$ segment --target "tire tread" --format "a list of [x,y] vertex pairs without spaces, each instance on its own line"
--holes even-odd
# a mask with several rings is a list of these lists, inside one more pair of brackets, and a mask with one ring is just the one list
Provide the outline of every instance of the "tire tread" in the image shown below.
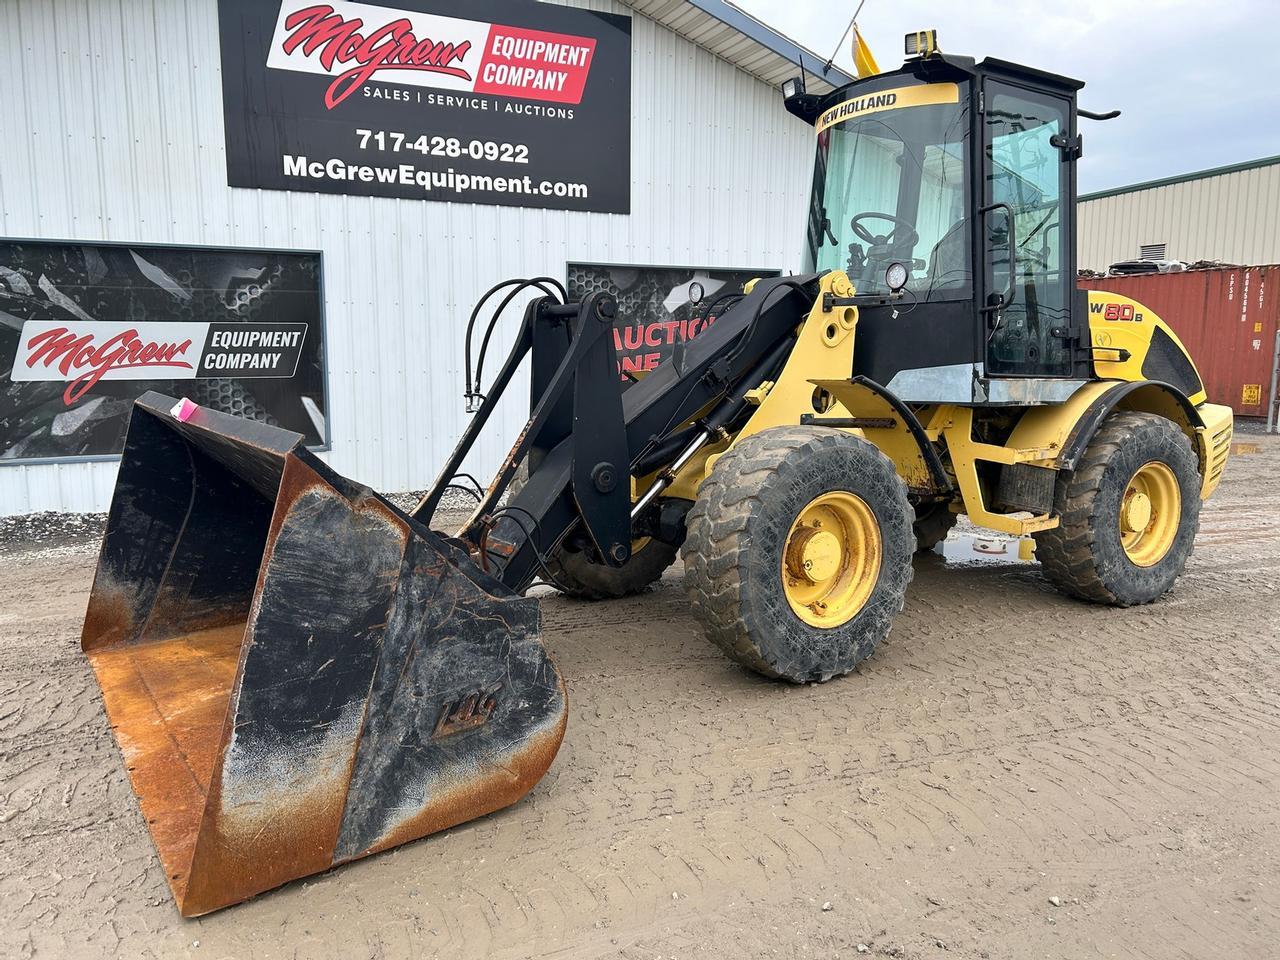
[[[853,441],[864,445],[879,458],[885,456],[869,442],[829,429],[796,426],[772,428],[742,440],[719,460],[700,488],[698,499],[686,518],[687,536],[683,549],[686,589],[692,609],[710,641],[732,660],[768,678],[795,680],[804,679],[828,680],[837,673],[832,670],[813,677],[797,677],[782,664],[768,660],[752,638],[752,625],[748,622],[742,600],[745,574],[751,561],[752,545],[750,527],[763,510],[762,493],[769,478],[790,473],[806,453]],[[900,581],[890,593],[890,601],[874,614],[885,622],[883,633],[888,634],[888,621],[903,608],[906,588],[913,574],[909,562]],[[913,516],[904,483],[894,474],[895,494],[904,517]]]
[[[1076,471],[1060,475],[1056,495],[1056,508],[1060,518],[1059,527],[1035,534],[1036,554],[1045,577],[1058,589],[1069,596],[1100,604],[1121,606],[1152,602],[1156,597],[1135,601],[1116,592],[1114,585],[1106,582],[1099,566],[1099,547],[1094,521],[1094,504],[1106,481],[1106,468],[1122,450],[1138,442],[1143,434],[1160,435],[1173,446],[1184,445],[1189,448],[1189,443],[1179,427],[1168,419],[1157,415],[1132,411],[1120,411],[1110,415],[1089,444]],[[1198,500],[1195,505],[1184,505],[1184,510],[1194,515],[1193,521],[1198,525]]]

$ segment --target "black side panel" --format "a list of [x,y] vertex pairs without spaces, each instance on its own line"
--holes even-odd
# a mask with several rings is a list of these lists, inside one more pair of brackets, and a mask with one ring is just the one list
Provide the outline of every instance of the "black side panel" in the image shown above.
[[1164,330],[1157,327],[1154,331],[1148,352],[1143,361],[1142,373],[1148,380],[1161,381],[1176,387],[1185,395],[1191,396],[1201,391],[1203,386],[1193,364]]
[[976,362],[981,360],[981,351],[975,337],[973,305],[970,300],[910,303],[908,298],[895,307],[860,307],[855,353],[852,374],[882,384],[888,384],[899,371]]

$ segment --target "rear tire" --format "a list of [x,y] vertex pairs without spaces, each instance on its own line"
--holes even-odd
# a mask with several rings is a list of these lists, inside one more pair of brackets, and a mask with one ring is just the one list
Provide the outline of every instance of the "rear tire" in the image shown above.
[[[889,632],[892,617],[902,609],[915,543],[906,488],[890,460],[868,441],[826,428],[778,426],[742,440],[716,462],[687,518],[687,537],[683,549],[686,589],[694,612],[710,640],[734,661],[767,677],[800,682],[824,681],[855,669]],[[819,540],[840,546],[820,557]],[[797,572],[797,561],[817,578],[816,584]],[[811,561],[808,543],[817,551]]]
[[[620,598],[642,592],[659,580],[676,558],[679,548],[654,539],[647,539],[634,546],[632,556],[621,568],[590,562],[583,552],[556,548],[547,559],[547,571],[567,595],[584,600],[594,601]],[[516,496],[527,480],[527,468],[523,463],[508,487],[508,502]]]
[[1200,479],[1195,452],[1183,431],[1167,418],[1145,413],[1125,411],[1110,414],[1091,441],[1075,471],[1058,476],[1054,505],[1061,518],[1059,528],[1035,534],[1037,556],[1047,579],[1065,594],[1093,602],[1121,607],[1152,602],[1166,593],[1185,567],[1199,525]]

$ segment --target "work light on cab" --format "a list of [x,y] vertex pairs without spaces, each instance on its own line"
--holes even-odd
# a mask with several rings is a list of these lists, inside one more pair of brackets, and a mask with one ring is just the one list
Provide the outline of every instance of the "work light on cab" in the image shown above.
[[890,291],[895,293],[905,287],[909,278],[909,274],[906,265],[901,262],[894,262],[886,269],[885,278],[886,285]]
[[807,93],[803,74],[784,80],[781,87],[784,99],[784,105],[789,113],[806,119],[806,122],[812,122],[808,118],[816,113],[821,98],[817,95]]
[[936,30],[923,30],[905,34],[905,53],[908,57],[915,56],[926,57],[938,52],[937,35]]

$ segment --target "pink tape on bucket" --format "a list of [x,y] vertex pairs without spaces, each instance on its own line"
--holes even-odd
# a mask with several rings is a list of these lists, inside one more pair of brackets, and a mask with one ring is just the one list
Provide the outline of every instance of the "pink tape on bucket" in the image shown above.
[[181,422],[186,422],[199,407],[193,402],[186,398],[182,398],[171,410],[171,414]]

